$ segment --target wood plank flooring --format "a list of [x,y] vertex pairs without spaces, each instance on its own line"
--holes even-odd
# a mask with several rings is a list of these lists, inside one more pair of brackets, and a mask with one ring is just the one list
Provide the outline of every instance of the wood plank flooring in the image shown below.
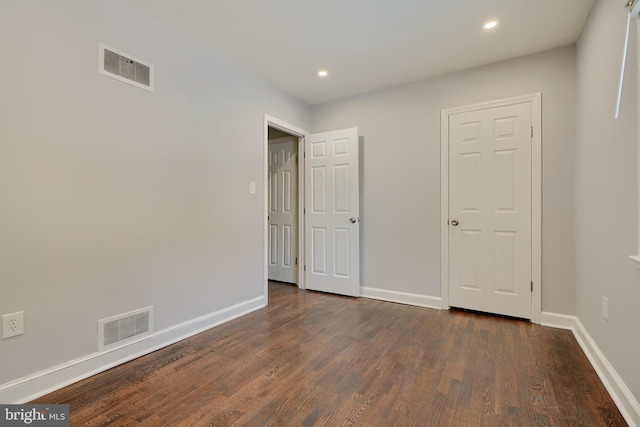
[[465,312],[430,310],[362,298],[358,299],[306,291],[290,285],[270,283],[270,306],[40,398],[33,403],[70,403],[71,426],[466,426],[623,426],[627,425],[570,332],[533,325],[527,322]]

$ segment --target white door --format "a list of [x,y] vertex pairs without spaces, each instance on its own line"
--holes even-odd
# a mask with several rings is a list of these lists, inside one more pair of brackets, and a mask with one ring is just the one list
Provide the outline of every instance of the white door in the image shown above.
[[308,289],[353,296],[359,296],[359,177],[358,173],[359,161],[357,128],[308,135],[305,139],[305,253],[306,259],[305,282]]
[[532,103],[526,102],[521,104],[454,114],[449,117],[449,300],[451,306],[529,319],[532,317],[531,297],[532,277]]
[[297,207],[297,192],[298,184],[297,161],[297,138],[290,138],[282,142],[269,143],[268,150],[269,161],[268,170],[269,199],[268,204],[268,279],[296,284],[297,270],[297,238],[298,234]]

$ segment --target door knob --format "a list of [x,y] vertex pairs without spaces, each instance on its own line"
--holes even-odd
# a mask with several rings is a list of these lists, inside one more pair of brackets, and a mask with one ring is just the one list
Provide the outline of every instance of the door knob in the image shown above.
[[451,222],[451,225],[454,226],[454,227],[459,225],[459,221],[457,219],[453,219]]
[[349,220],[352,224],[357,222],[357,219],[353,217],[352,216]]

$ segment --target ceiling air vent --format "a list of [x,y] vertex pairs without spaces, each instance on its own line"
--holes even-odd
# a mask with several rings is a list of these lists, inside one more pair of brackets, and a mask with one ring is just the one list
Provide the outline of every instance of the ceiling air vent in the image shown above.
[[98,350],[101,351],[109,349],[113,347],[119,347],[142,338],[151,334],[153,329],[153,306],[141,309],[104,319],[98,320]]
[[130,55],[122,52],[100,43],[99,46],[99,73],[112,78],[153,92],[153,66]]

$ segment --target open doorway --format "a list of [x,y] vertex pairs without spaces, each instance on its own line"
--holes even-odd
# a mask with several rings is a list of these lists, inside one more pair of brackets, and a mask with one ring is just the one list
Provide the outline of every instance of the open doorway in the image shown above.
[[[292,244],[290,259],[295,267],[296,257],[298,262],[296,269],[295,284],[300,288],[305,289],[304,262],[304,233],[305,219],[303,214],[304,204],[304,172],[303,167],[304,141],[309,132],[265,113],[264,120],[264,193],[264,226],[263,230],[264,254],[263,274],[264,280],[264,296],[268,302],[269,265],[272,263],[270,250],[271,244],[270,234],[272,217],[270,213],[271,192],[272,182],[269,178],[269,165],[270,161],[269,139],[287,138],[292,137],[297,141],[295,152],[298,161],[296,166],[297,170],[297,178],[295,185],[297,192],[296,203],[291,203],[291,209],[295,212],[297,223],[295,249]],[[277,249],[277,241],[273,244]]]
[[[265,114],[264,119],[264,271],[264,295],[268,303],[269,266],[275,267],[284,260],[295,271],[293,279],[299,288],[345,295],[358,296],[360,288],[359,273],[359,140],[357,127],[312,134],[283,121]],[[286,227],[280,225],[280,220],[275,214],[285,210],[294,215]],[[287,141],[291,135],[295,143],[282,150],[274,144]],[[289,167],[268,167],[279,157],[285,163],[290,163]],[[291,191],[297,183],[297,203],[287,190]],[[297,180],[293,176],[293,168],[297,173]],[[269,132],[273,143],[269,143]],[[293,158],[298,160],[294,167]],[[278,206],[288,206],[280,210]],[[280,170],[285,172],[278,176]]]
[[268,251],[268,280],[294,284],[298,284],[298,228],[299,221],[298,204],[298,140],[297,136],[268,125],[268,155],[267,160],[268,172],[267,217],[268,229],[267,233]]

